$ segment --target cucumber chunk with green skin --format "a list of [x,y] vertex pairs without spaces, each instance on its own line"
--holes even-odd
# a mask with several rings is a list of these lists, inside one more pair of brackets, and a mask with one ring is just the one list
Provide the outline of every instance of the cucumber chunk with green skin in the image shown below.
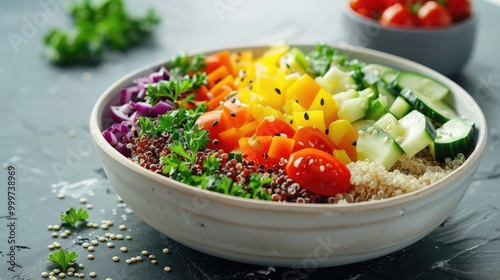
[[381,80],[387,85],[394,85],[395,82],[399,73],[400,72],[394,71],[392,72],[387,72],[382,75]]
[[362,118],[364,118],[369,107],[369,98],[360,96],[358,97],[344,100],[337,114],[340,119],[346,119],[351,123]]
[[436,138],[436,131],[428,118],[420,112],[414,110],[399,120],[399,124],[403,130],[403,135],[396,138],[397,142],[408,156],[411,157],[434,142]]
[[367,111],[366,115],[366,119],[373,120],[377,120],[384,115],[389,112],[389,109],[387,105],[387,99],[383,96],[380,97],[370,102],[370,106]]
[[373,124],[374,127],[377,128],[381,129],[385,131],[394,139],[395,139],[403,134],[403,130],[398,120],[395,116],[390,113],[386,113]]
[[389,73],[393,73],[397,72],[395,69],[390,67],[378,64],[366,64],[362,69],[366,76],[369,73],[373,74],[380,78],[382,78],[384,74]]
[[384,96],[387,98],[389,108],[394,103],[396,99],[399,95],[395,90],[389,88],[384,82],[380,81],[378,82],[377,83],[377,88],[379,96]]
[[443,100],[450,92],[449,88],[439,82],[428,77],[414,72],[400,72],[397,76],[396,80],[396,84],[399,89],[408,88],[418,92],[430,100],[435,101]]
[[389,110],[397,119],[400,119],[410,112],[412,111],[412,107],[403,97],[399,96],[398,96],[390,107]]
[[359,131],[358,132],[358,139],[356,143],[356,151],[358,160],[366,160],[366,159],[384,166],[386,170],[390,169],[404,153],[403,149],[398,144],[388,133],[381,129],[373,127],[366,127]]
[[424,95],[417,91],[409,88],[403,88],[400,93],[411,106],[415,109],[421,112],[428,117],[433,121],[439,124],[443,124],[453,118],[457,117],[457,115],[453,109],[447,104],[441,100],[432,100],[428,98]]
[[466,157],[474,148],[474,142],[473,135],[475,123],[469,120],[462,118],[454,118],[444,124],[436,130],[437,136],[434,142],[430,144],[429,149],[434,159],[439,162],[444,162],[446,158],[454,159],[457,155],[461,153]]

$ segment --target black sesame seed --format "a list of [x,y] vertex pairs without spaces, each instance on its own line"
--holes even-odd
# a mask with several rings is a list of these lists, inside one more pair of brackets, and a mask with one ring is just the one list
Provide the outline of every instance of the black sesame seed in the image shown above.
[[293,119],[290,119],[290,124],[293,124]]
[[212,144],[217,145],[218,145],[219,142],[218,139],[214,139],[212,142]]
[[286,66],[289,70],[290,67],[291,66],[287,63],[286,62]]
[[279,88],[275,88],[275,90],[280,96],[281,94],[281,90]]
[[325,134],[328,135],[329,134],[329,130],[328,127],[325,131]]
[[267,159],[269,157],[267,153],[263,153],[263,159]]
[[236,113],[234,112],[230,112],[230,116],[232,117],[236,117]]
[[244,76],[242,77],[241,77],[240,81],[243,82],[245,78]]
[[252,87],[251,84],[250,86],[249,84],[248,89],[250,89],[251,91]]
[[352,144],[354,146],[358,145],[357,144],[357,141],[352,141],[351,145]]
[[236,98],[232,98],[231,101],[231,103],[235,103],[236,102]]
[[323,98],[321,98],[320,103],[322,107],[324,104],[325,103]]
[[213,126],[215,127],[216,126],[219,124],[219,121],[217,120],[213,122],[212,125]]
[[219,83],[222,79],[218,78],[220,79],[215,80],[214,83],[215,84]]
[[304,115],[305,120],[309,120],[309,116],[307,112],[305,112]]

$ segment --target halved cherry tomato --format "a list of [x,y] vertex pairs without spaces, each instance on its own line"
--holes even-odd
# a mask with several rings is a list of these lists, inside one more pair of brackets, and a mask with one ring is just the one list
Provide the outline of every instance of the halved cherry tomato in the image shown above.
[[376,19],[378,19],[386,7],[385,1],[383,0],[350,0],[349,3],[350,7],[355,11],[363,15]]
[[470,16],[472,12],[472,8],[470,0],[448,0],[447,3],[447,7],[451,15],[454,22],[457,22],[465,19],[469,17]]
[[426,27],[437,27],[442,28],[450,26],[452,23],[452,17],[450,13],[446,8],[435,1],[428,1],[418,10],[417,15],[419,21],[419,25]]
[[408,7],[403,5],[399,3],[396,3],[384,10],[380,18],[380,24],[384,26],[397,27],[410,27],[415,26],[416,20],[414,16],[411,12]]
[[286,166],[286,171],[288,176],[303,188],[309,191],[320,195],[331,196],[347,191],[351,185],[350,180],[351,175],[345,164],[343,163],[332,155],[313,148],[307,148],[296,152],[292,153]]
[[296,151],[307,148],[312,148],[320,150],[332,155],[333,150],[338,148],[335,144],[324,132],[317,128],[309,126],[300,129],[296,132],[293,138],[295,141],[294,151]]
[[295,134],[295,130],[291,126],[289,123],[279,118],[270,117],[272,118],[265,118],[258,126],[255,133],[258,136],[266,136],[264,135],[273,136],[285,136],[292,139]]

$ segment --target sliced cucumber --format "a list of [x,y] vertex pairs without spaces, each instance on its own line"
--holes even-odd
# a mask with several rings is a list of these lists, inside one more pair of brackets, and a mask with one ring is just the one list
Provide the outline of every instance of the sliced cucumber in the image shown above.
[[359,92],[353,89],[349,89],[351,90],[344,91],[333,95],[334,98],[338,106],[341,107],[343,102],[346,100],[354,98],[359,97]]
[[370,102],[370,106],[367,111],[366,114],[366,118],[370,120],[377,120],[384,115],[389,112],[389,109],[387,105],[387,98],[384,96],[380,96],[380,97]]
[[395,100],[399,95],[398,92],[394,91],[393,89],[389,89],[389,88],[384,82],[380,81],[376,84],[378,93],[379,96],[386,96],[386,97],[388,101],[388,106],[391,107]]
[[369,100],[367,97],[363,97],[358,97],[345,100],[343,102],[337,113],[339,119],[345,119],[352,123],[353,122],[362,118],[364,118],[369,107]]
[[394,139],[395,139],[403,134],[403,130],[399,122],[395,116],[390,113],[386,113],[386,114],[379,118],[373,125],[376,129],[377,128],[381,129],[385,131]]
[[395,69],[390,67],[378,64],[366,64],[362,69],[362,71],[366,74],[364,75],[368,75],[368,73],[373,74],[380,78],[382,78],[384,74],[389,73],[389,72],[393,73],[397,72]]
[[429,147],[429,148],[434,159],[439,162],[444,162],[446,158],[454,159],[460,152],[466,157],[474,148],[474,141],[473,136],[474,126],[474,122],[463,118],[454,118],[444,124],[436,130],[437,136],[434,142]]
[[408,156],[411,157],[426,147],[433,143],[436,138],[436,131],[432,124],[426,116],[419,112],[414,110],[399,120],[399,122],[403,130],[403,135],[395,139],[401,147]]
[[406,87],[402,89],[400,93],[413,108],[421,112],[428,117],[433,121],[439,124],[443,124],[453,118],[457,117],[457,115],[453,109],[447,104],[441,100],[432,100],[428,98],[424,95],[417,91]]
[[366,97],[371,101],[375,100],[378,96],[378,94],[370,87],[368,87],[363,90],[359,91],[359,96],[363,96]]
[[390,72],[385,72],[381,78],[381,80],[387,85],[393,85],[395,82],[399,73],[400,72],[394,71]]
[[362,130],[363,128],[373,126],[374,122],[373,120],[360,119],[352,123],[351,124],[356,131]]
[[409,113],[412,109],[412,107],[403,97],[399,96],[395,99],[395,100],[393,104],[390,106],[389,111],[398,119],[402,118],[404,116]]
[[413,72],[400,72],[397,76],[397,84],[400,89],[406,88],[406,87],[418,92],[430,100],[434,101],[438,100],[442,100],[450,93],[450,89],[441,83],[426,76]]
[[383,165],[387,171],[394,165],[404,152],[403,150],[388,133],[381,129],[373,127],[368,127],[358,131],[358,139],[356,143],[356,151],[358,160],[365,160],[367,159],[371,161]]

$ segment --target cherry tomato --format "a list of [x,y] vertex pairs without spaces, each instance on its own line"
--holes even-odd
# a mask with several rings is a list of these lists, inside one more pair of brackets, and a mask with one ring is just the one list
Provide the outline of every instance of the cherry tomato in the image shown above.
[[379,18],[382,12],[386,7],[385,2],[385,0],[350,0],[349,4],[352,9],[357,12],[361,14],[372,18],[377,19]]
[[447,7],[451,15],[454,22],[457,22],[463,20],[467,18],[471,15],[472,11],[472,7],[470,1],[471,0],[448,0],[447,3]]
[[435,1],[428,1],[418,10],[417,15],[419,21],[419,25],[426,27],[435,27],[442,28],[450,26],[452,23],[452,18],[450,12],[446,8]]
[[287,138],[293,138],[295,131],[288,122],[278,118],[274,118],[273,120],[266,118],[259,124],[256,130],[255,134],[258,136],[285,136],[285,134]]
[[303,188],[309,191],[320,195],[331,196],[347,191],[351,185],[350,180],[351,174],[345,165],[339,160],[332,155],[313,148],[307,148],[298,151],[291,154],[286,167],[286,171],[288,176]]
[[415,26],[416,22],[415,18],[407,6],[405,6],[400,3],[396,3],[384,10],[381,16],[380,20],[380,24],[384,26],[395,27],[411,27]]
[[338,148],[337,147],[334,142],[321,130],[317,128],[311,126],[307,126],[300,129],[296,132],[293,138],[295,141],[294,152],[306,148],[314,148],[325,152],[332,155],[333,150]]

